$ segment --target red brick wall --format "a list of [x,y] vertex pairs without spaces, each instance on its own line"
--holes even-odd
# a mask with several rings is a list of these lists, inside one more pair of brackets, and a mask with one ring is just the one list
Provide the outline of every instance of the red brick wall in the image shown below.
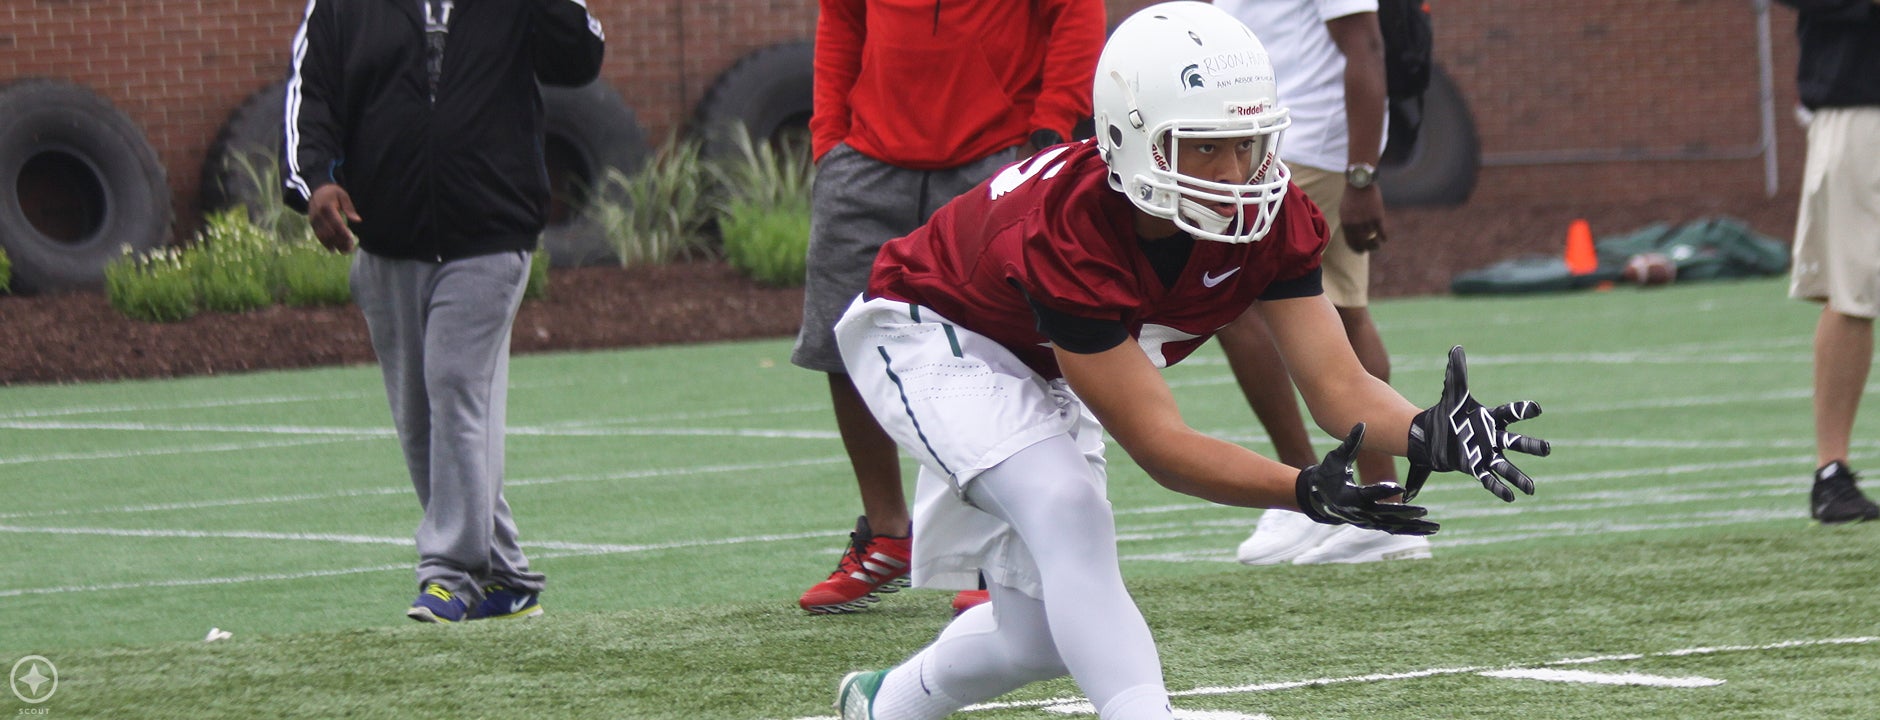
[[[1764,184],[1763,159],[1534,163],[1535,157],[1686,152],[1722,155],[1754,147],[1761,141],[1756,14],[1748,0],[1684,0],[1641,3],[1616,0],[1581,0],[1562,3],[1440,3],[1435,7],[1439,62],[1455,77],[1472,106],[1486,165],[1473,202],[1494,202],[1547,197],[1605,200],[1625,197],[1760,196]],[[1783,190],[1793,190],[1805,148],[1793,117],[1795,64],[1794,13],[1776,5],[1770,13],[1777,147]]]
[[[105,96],[142,128],[166,169],[175,198],[179,236],[197,224],[197,190],[203,157],[227,116],[246,96],[285,75],[290,42],[305,9],[305,0],[5,0],[0,5],[0,80],[33,76],[58,78],[84,85]],[[713,79],[745,53],[776,42],[811,38],[816,13],[814,0],[590,0],[609,37],[608,57],[602,74],[626,97],[655,144],[683,125]]]
[[[1434,0],[1439,60],[1455,77],[1473,106],[1486,164],[1473,203],[1506,203],[1534,199],[1644,197],[1762,193],[1761,160],[1520,164],[1521,153],[1581,150],[1731,148],[1757,141],[1756,27],[1748,0],[1502,2]],[[304,0],[6,0],[0,7],[0,79],[49,75],[87,85],[110,99],[140,125],[166,167],[176,196],[179,228],[193,227],[201,159],[227,115],[246,95],[285,73],[288,46],[305,6]],[[654,143],[683,126],[711,81],[741,55],[771,43],[812,37],[816,9],[811,0],[590,0],[610,35],[605,75],[632,104]],[[1789,108],[1794,104],[1794,14],[1777,6],[1771,20],[1783,189],[1792,191],[1803,151]],[[1109,0],[1111,23],[1145,2]]]
[[[1763,159],[1537,163],[1536,156],[1583,156],[1621,152],[1734,150],[1759,143],[1760,121],[1756,23],[1751,0],[1564,0],[1559,2],[1431,0],[1439,64],[1458,82],[1473,111],[1485,164],[1471,203],[1515,203],[1527,201],[1609,201],[1641,197],[1762,196]],[[1793,119],[1795,62],[1794,13],[1778,5],[1770,13],[1780,190],[1793,191],[1803,155],[1802,137]],[[1109,0],[1111,24],[1149,2]]]

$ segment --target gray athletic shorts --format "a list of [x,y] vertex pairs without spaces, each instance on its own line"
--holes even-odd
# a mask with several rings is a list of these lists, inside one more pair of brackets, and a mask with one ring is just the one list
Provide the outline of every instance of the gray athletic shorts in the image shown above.
[[1015,149],[1008,149],[964,166],[943,170],[913,170],[896,167],[864,155],[843,143],[830,150],[819,163],[812,191],[812,216],[808,251],[803,320],[790,360],[802,368],[831,373],[846,373],[832,329],[853,300],[864,290],[876,255],[885,242],[908,234],[926,222],[934,211],[958,195],[969,190],[1017,157]]

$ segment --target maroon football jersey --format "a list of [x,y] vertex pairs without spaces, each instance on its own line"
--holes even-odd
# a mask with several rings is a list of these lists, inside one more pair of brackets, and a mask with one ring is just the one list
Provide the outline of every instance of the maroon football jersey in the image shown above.
[[1318,268],[1328,229],[1319,211],[1296,186],[1290,187],[1272,230],[1259,242],[1236,244],[1198,239],[1184,269],[1172,286],[1164,287],[1141,248],[1134,226],[1134,205],[1107,184],[1108,167],[1092,141],[1051,147],[1028,160],[1008,167],[937,211],[926,225],[883,246],[873,268],[867,295],[917,303],[1002,344],[1048,379],[1061,376],[1047,339],[1039,330],[1027,297],[1050,309],[1078,317],[1120,322],[1160,367],[1177,363],[1250,306],[1273,282],[1301,277]]

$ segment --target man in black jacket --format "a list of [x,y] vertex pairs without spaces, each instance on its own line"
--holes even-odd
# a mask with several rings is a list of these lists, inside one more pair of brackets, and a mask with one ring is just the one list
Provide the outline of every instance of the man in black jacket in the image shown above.
[[309,0],[304,23],[295,36],[285,110],[284,182],[287,203],[307,213],[319,242],[337,253],[357,249],[351,279],[354,299],[366,318],[408,469],[425,515],[416,533],[418,595],[407,616],[426,622],[539,615],[544,576],[529,570],[502,489],[509,336],[539,233],[544,228],[549,191],[543,156],[543,106],[536,82],[578,86],[598,77],[605,39],[585,0]]
[[1810,499],[1810,516],[1823,524],[1880,519],[1880,508],[1860,491],[1847,461],[1852,430],[1873,358],[1873,322],[1880,308],[1880,188],[1880,64],[1880,0],[1780,0],[1799,11],[1800,64],[1798,82],[1799,99],[1812,115],[1807,130],[1807,154],[1793,252],[1791,297],[1823,303],[1814,341],[1814,415],[1818,466]]

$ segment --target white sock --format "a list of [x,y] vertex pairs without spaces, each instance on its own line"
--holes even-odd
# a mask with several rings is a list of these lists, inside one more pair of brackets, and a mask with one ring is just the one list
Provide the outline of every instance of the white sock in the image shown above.
[[1169,720],[1173,716],[1165,688],[1160,684],[1135,686],[1117,694],[1099,710],[1100,720]]
[[968,704],[948,696],[933,683],[924,679],[924,670],[933,651],[930,646],[890,671],[883,681],[874,700],[873,713],[875,720],[939,720]]

